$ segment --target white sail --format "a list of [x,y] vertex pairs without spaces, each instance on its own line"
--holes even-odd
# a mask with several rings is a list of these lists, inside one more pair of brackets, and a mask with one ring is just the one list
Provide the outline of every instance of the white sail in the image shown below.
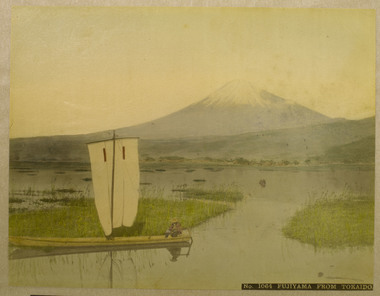
[[[110,235],[113,228],[124,226],[132,226],[137,214],[139,193],[139,186],[140,180],[139,173],[138,150],[138,138],[125,138],[92,143],[88,144],[91,164],[92,176],[95,198],[95,202],[100,222],[106,235]],[[111,212],[112,194],[113,196],[113,208]],[[115,149],[115,157],[112,155]]]

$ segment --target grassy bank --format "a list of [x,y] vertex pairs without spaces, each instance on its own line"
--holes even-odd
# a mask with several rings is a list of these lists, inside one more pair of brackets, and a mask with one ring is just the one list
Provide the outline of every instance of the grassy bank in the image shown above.
[[207,190],[197,188],[193,188],[185,189],[183,190],[184,194],[183,194],[185,198],[198,199],[199,199],[228,202],[234,202],[241,201],[243,198],[243,194],[239,191],[233,188],[228,187],[228,188],[227,188],[222,187],[218,188]]
[[[64,206],[47,210],[38,210],[27,212],[17,212],[10,214],[9,221],[9,234],[13,236],[65,237],[100,237],[104,235],[99,221],[93,199],[84,199],[74,199],[70,202],[66,202]],[[180,220],[184,228],[191,228],[211,218],[221,214],[232,208],[227,204],[216,202],[205,202],[201,200],[167,200],[159,198],[146,197],[139,199],[139,204],[138,213],[134,225],[129,228],[115,229],[115,235],[120,236],[155,235],[163,234],[168,227],[171,219],[175,217]]]
[[374,241],[374,198],[371,196],[355,196],[347,194],[343,194],[342,196],[336,197],[331,196],[322,198],[300,210],[292,217],[282,230],[286,237],[296,239],[305,243],[311,244],[318,248],[328,247],[333,248],[352,247],[373,245]]

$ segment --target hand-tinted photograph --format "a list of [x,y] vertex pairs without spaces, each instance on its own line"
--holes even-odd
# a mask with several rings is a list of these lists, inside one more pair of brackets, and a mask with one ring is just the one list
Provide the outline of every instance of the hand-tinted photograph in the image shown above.
[[374,279],[375,116],[376,13],[372,9],[165,7],[53,7],[20,6],[12,8],[10,74],[9,236],[8,261],[9,285],[21,287],[229,290],[253,289],[306,290],[371,290]]

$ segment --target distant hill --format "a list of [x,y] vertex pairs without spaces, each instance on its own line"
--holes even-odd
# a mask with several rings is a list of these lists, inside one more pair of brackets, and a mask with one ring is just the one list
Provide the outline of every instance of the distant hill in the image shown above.
[[[303,160],[323,155],[332,148],[344,145],[370,137],[374,137],[375,133],[375,119],[372,117],[367,119],[355,121],[344,120],[337,122],[301,127],[258,132],[229,136],[219,136],[187,139],[147,140],[142,140],[140,151],[141,155],[148,155],[151,157],[159,157],[167,155],[173,155],[189,158],[208,157],[225,159],[241,157],[252,160],[268,159],[277,160]],[[334,154],[330,153],[326,160],[330,161],[334,161]],[[374,150],[374,144],[368,143]],[[364,151],[368,151],[367,147]]]
[[118,130],[118,134],[122,136],[135,136],[145,139],[160,139],[225,135],[231,135],[268,130],[298,127],[321,123],[331,122],[333,120],[326,116],[290,101],[277,96],[265,90],[255,88],[253,85],[245,81],[237,80],[229,83],[219,89],[204,99],[181,110],[159,119],[139,125]]
[[375,135],[364,138],[347,144],[333,147],[327,150],[325,154],[321,157],[324,161],[331,162],[333,161],[347,163],[375,163]]
[[88,152],[86,143],[97,141],[101,139],[108,139],[112,138],[111,132],[103,132],[99,133],[95,133],[86,135],[62,136],[40,137],[10,139],[10,161],[34,161],[57,162],[89,162]]
[[[308,126],[247,133],[227,136],[215,136],[174,139],[141,139],[139,146],[140,155],[142,159],[149,157],[156,158],[167,156],[177,156],[189,158],[207,157],[228,159],[242,157],[248,159],[299,160],[303,161],[308,158],[320,156],[327,161],[344,160],[345,158],[361,160],[356,156],[371,152],[374,148],[375,118],[370,118],[356,121],[346,120]],[[111,133],[107,132],[86,135],[45,137],[14,139],[10,140],[10,161],[44,161],[89,162],[88,153],[86,143],[103,139],[111,139]],[[341,157],[344,153],[345,157]]]

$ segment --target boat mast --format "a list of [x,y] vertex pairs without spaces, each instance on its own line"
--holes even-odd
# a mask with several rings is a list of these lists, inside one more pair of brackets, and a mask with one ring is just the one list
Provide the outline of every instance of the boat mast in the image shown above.
[[113,214],[114,196],[114,187],[115,163],[115,129],[113,132],[113,152],[112,169],[112,176],[111,193],[111,229],[113,229]]

